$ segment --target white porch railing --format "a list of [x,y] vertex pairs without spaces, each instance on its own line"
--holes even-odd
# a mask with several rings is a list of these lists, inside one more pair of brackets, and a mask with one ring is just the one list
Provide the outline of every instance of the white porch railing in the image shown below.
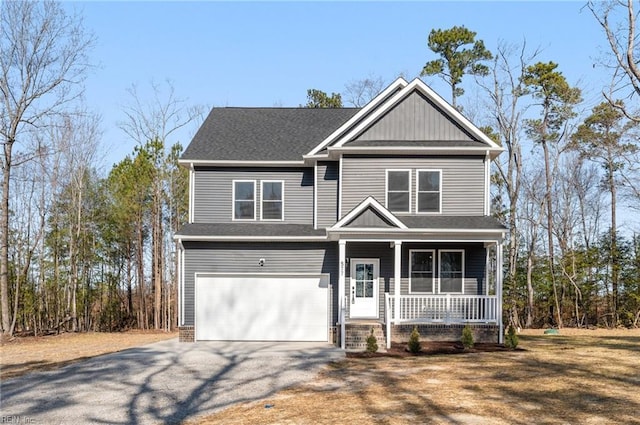
[[399,311],[396,313],[396,296],[385,292],[385,320],[387,340],[387,348],[390,348],[391,334],[391,324],[412,323],[443,323],[447,324],[458,323],[499,323],[498,296],[444,294],[432,295],[400,295],[399,300]]
[[436,323],[467,323],[480,322],[485,323],[489,322],[498,323],[498,304],[496,296],[443,294],[433,295],[400,295],[399,312],[395,312],[395,295],[385,294],[388,299],[386,313],[392,323],[413,322]]

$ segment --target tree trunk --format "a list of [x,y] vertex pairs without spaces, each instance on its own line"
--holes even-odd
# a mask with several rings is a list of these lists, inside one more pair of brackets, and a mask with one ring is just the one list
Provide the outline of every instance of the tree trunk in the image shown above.
[[611,255],[612,305],[614,326],[618,326],[619,316],[619,299],[618,288],[620,267],[617,243],[616,203],[616,186],[613,172],[615,164],[610,164],[609,169],[608,182],[611,195],[611,230],[610,234],[611,238],[610,255]]
[[12,149],[15,140],[9,138],[4,145],[4,155],[2,189],[2,205],[0,217],[0,304],[2,323],[2,332],[4,337],[11,337],[11,326],[9,300],[8,267],[9,258],[8,254],[9,226],[9,204],[11,161]]
[[139,296],[139,323],[138,325],[140,329],[147,329],[146,300],[144,276],[144,245],[142,216],[140,216],[137,225],[137,256],[136,260],[137,264],[137,276]]
[[552,194],[552,179],[550,167],[550,161],[547,143],[544,139],[542,145],[544,153],[545,165],[546,193],[545,197],[546,201],[547,219],[548,253],[549,272],[552,283],[553,290],[557,324],[559,328],[563,327],[562,313],[561,310],[558,296],[557,285],[555,277],[555,268],[554,264],[555,260],[554,254],[553,235],[553,217]]

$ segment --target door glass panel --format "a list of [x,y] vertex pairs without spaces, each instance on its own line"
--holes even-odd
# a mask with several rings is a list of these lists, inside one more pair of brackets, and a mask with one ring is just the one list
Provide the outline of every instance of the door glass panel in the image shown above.
[[368,280],[373,280],[373,264],[365,264],[365,279]]
[[373,291],[373,281],[367,281],[365,287],[365,297],[370,298],[371,298],[374,296]]
[[356,298],[374,298],[374,263],[355,263],[355,294]]

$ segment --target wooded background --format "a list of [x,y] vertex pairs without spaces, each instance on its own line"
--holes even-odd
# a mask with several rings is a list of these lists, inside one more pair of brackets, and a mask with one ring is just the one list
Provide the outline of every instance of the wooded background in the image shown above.
[[[0,216],[0,305],[3,336],[71,331],[115,331],[133,328],[170,330],[177,325],[176,250],[172,236],[186,220],[188,201],[188,172],[176,163],[183,146],[168,143],[169,136],[189,123],[200,123],[204,109],[177,96],[170,83],[151,83],[153,99],[144,99],[133,84],[128,91],[129,102],[122,106],[126,118],[119,126],[137,147],[107,172],[100,172],[101,120],[82,104],[83,83],[90,69],[89,54],[96,40],[79,15],[69,15],[57,2],[2,2],[0,6],[0,136],[2,144],[2,208]],[[488,51],[473,31],[464,27],[431,30],[427,45],[432,55],[420,75],[441,77],[451,89],[450,101],[506,150],[493,166],[492,197],[494,214],[508,227],[505,253],[505,321],[520,327],[553,326],[640,326],[640,235],[637,229],[619,229],[617,218],[620,205],[631,211],[640,211],[640,180],[639,143],[640,49],[635,26],[637,14],[633,1],[586,3],[611,50],[601,65],[611,68],[612,82],[603,82],[601,104],[585,107],[580,86],[571,86],[561,72],[562,63],[539,61],[540,52],[524,43],[501,42],[495,52]],[[306,107],[333,107],[362,106],[389,83],[381,78],[373,76],[347,83],[343,93],[327,94],[318,89],[308,90]],[[465,97],[465,89],[478,95],[472,100]]]

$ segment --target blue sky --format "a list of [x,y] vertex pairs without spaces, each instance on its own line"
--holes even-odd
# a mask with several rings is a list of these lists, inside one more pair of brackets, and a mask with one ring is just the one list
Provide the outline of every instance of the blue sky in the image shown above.
[[[583,2],[275,2],[89,2],[67,3],[66,7],[79,9],[85,18],[85,26],[96,34],[97,42],[91,56],[98,66],[87,80],[86,102],[91,109],[101,114],[104,131],[104,145],[110,153],[104,158],[107,168],[130,152],[135,144],[116,126],[123,118],[120,105],[128,101],[127,87],[138,83],[143,97],[150,81],[172,80],[177,95],[191,103],[212,106],[297,106],[305,102],[307,88],[316,88],[329,92],[343,92],[346,83],[372,75],[390,81],[402,72],[408,79],[417,76],[425,63],[435,57],[425,45],[430,29],[463,25],[475,31],[489,49],[494,49],[499,40],[519,42],[526,38],[528,46],[544,49],[538,59],[556,61],[571,83],[580,83],[585,90],[585,98],[593,104],[597,101],[600,88],[608,81],[605,71],[593,66],[604,44],[603,34],[588,10],[582,10]],[[435,76],[424,80],[448,100],[450,91]],[[194,125],[175,135],[186,146],[195,130]]]

